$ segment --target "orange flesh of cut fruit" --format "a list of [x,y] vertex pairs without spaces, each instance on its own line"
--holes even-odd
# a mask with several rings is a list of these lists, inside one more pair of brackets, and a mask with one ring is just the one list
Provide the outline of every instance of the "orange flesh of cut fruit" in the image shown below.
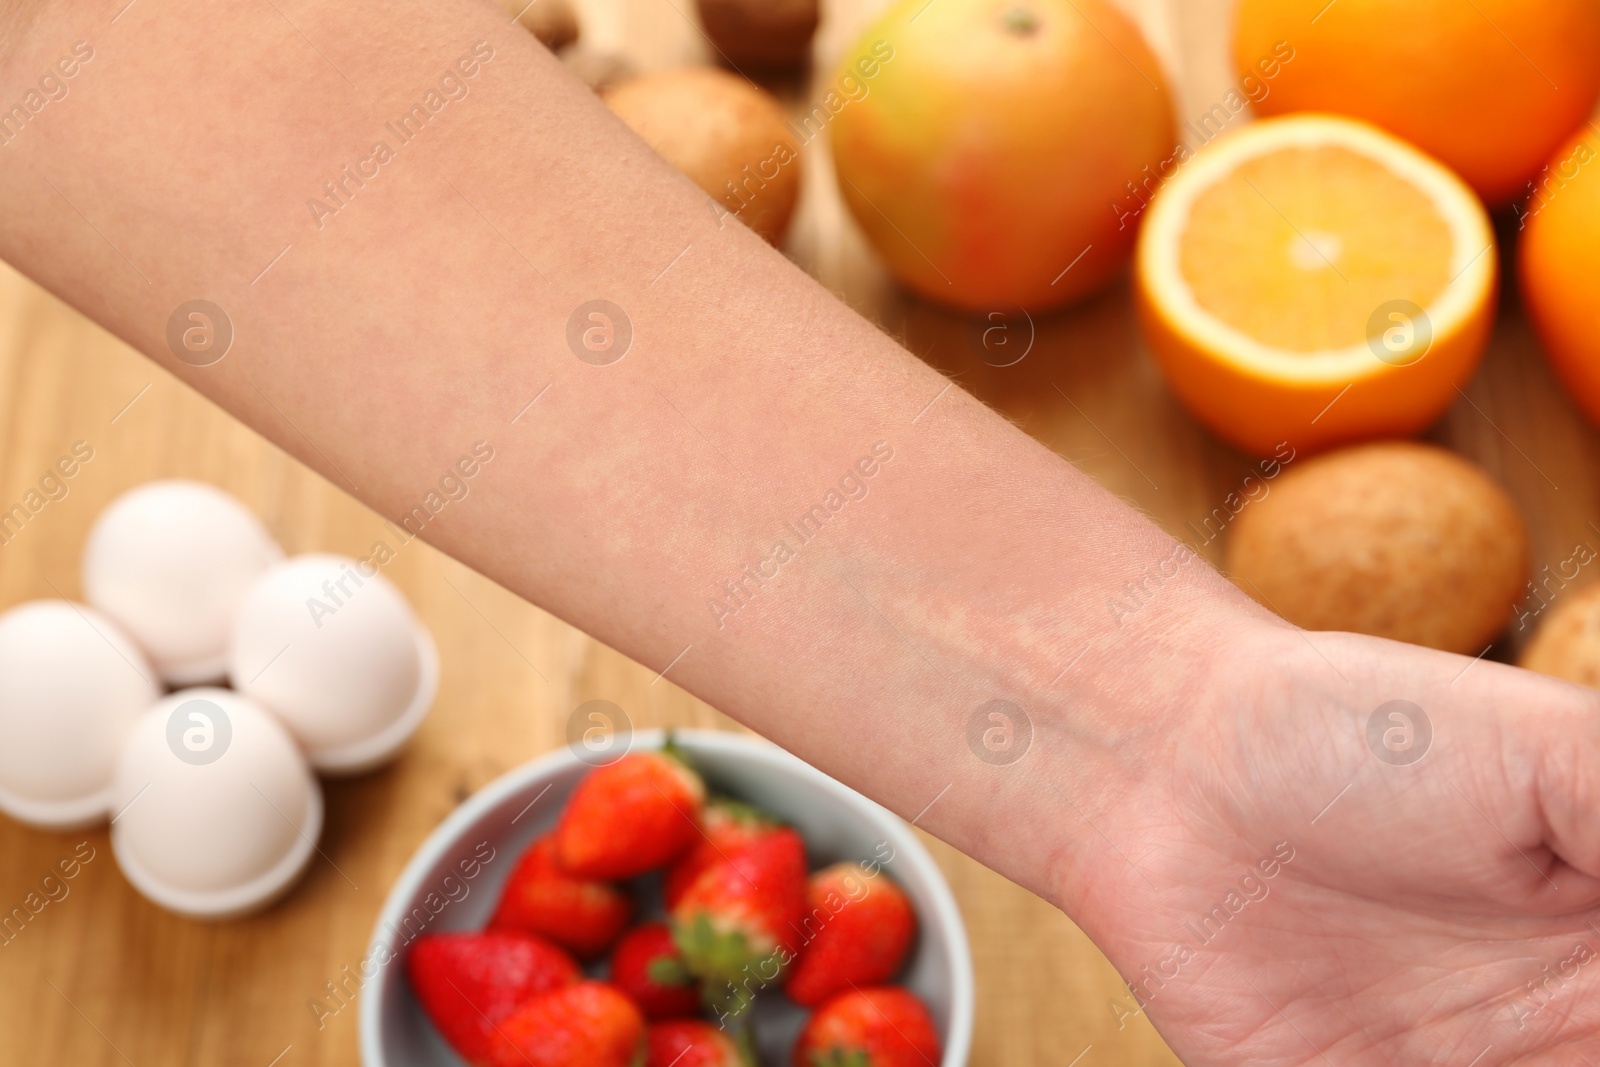
[[[1247,161],[1196,197],[1179,251],[1179,268],[1198,305],[1221,321],[1271,347],[1298,353],[1349,347],[1365,342],[1373,308],[1400,297],[1427,308],[1449,283],[1454,244],[1449,227],[1425,192],[1378,162],[1340,145],[1293,146]],[[1389,210],[1374,213],[1372,204],[1383,203]]]

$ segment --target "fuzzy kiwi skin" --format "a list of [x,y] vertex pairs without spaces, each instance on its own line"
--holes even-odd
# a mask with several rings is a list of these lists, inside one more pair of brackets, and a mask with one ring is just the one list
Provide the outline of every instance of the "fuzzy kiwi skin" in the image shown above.
[[741,69],[752,68],[775,70],[793,69],[804,65],[809,58],[811,42],[819,21],[819,0],[698,0],[701,24],[725,61]]
[[556,52],[574,43],[579,39],[581,31],[577,17],[568,0],[502,0],[503,6],[523,27],[527,29],[549,49]]
[[1243,506],[1229,529],[1225,568],[1243,590],[1291,622],[1308,629],[1358,632],[1476,656],[1505,630],[1525,589],[1530,544],[1523,518],[1506,492],[1475,466],[1451,452],[1424,443],[1396,441],[1357,446],[1298,462],[1269,484],[1267,493]]

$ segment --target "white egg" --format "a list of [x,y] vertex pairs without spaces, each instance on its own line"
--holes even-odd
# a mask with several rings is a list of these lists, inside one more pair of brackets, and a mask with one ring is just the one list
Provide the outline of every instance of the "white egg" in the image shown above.
[[224,919],[262,908],[287,891],[302,874],[315,852],[323,821],[321,789],[292,738],[274,718],[240,694],[217,688],[195,688],[169,694],[135,724],[115,771],[111,841],[120,868],[138,891],[159,905],[194,918]]
[[104,821],[110,809],[112,774],[124,740],[137,719],[161,696],[156,673],[139,649],[116,624],[92,608],[62,600],[42,600],[22,604],[0,615],[0,810],[22,821],[47,828],[67,829]]
[[188,481],[155,481],[133,489],[114,500],[99,517],[89,535],[82,566],[83,586],[88,601],[120,624],[142,646],[168,684],[179,686],[221,680],[225,673],[230,627],[242,593],[257,576],[283,554],[258,518],[233,497],[209,485]]
[[304,555],[285,560],[263,573],[244,595],[234,627],[228,666],[233,686],[279,716],[299,740],[317,771],[329,774],[355,774],[390,760],[421,724],[437,691],[438,665],[433,642],[397,588],[369,565],[335,555]]

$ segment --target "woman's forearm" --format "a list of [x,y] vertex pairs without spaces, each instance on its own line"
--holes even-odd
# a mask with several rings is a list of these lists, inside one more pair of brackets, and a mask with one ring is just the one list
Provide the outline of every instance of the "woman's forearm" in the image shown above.
[[[1192,554],[860,319],[669,169],[489,0],[402,0],[381,9],[272,0],[224,7],[195,0],[68,2],[36,8],[0,63],[4,100],[46,101],[0,131],[1,255],[385,516],[624,652],[1033,889],[1064,903],[1091,891],[1093,865],[1121,862],[1094,817],[1117,803],[1170,723],[1208,699],[1213,650],[1257,612]],[[473,450],[493,449],[465,498],[434,513],[427,499]],[[1006,706],[1023,708],[1033,734],[1026,759],[1006,765]],[[227,355],[213,363],[217,311],[233,331]]]

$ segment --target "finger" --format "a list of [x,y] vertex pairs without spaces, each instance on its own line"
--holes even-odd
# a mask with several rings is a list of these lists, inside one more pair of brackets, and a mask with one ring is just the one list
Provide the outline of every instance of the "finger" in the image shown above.
[[1494,674],[1515,676],[1515,693],[1504,694],[1513,699],[1500,702],[1505,746],[1513,759],[1530,761],[1534,808],[1542,831],[1540,843],[1557,861],[1547,873],[1556,887],[1546,887],[1549,896],[1535,889],[1537,902],[1551,907],[1570,906],[1571,910],[1592,906],[1600,899],[1600,692],[1507,667]]

